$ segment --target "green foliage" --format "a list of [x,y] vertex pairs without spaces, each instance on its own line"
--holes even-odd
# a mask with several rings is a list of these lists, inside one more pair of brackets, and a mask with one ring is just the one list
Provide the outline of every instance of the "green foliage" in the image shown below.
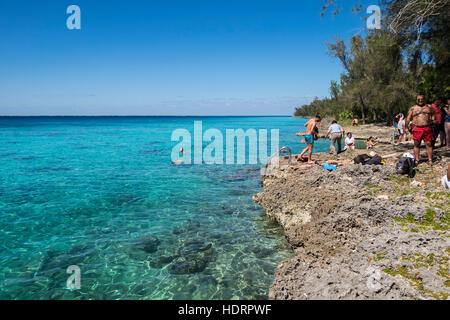
[[407,227],[409,224],[413,224],[416,223],[416,222],[413,215],[410,213],[408,213],[406,218],[394,218],[394,221],[400,223],[403,227]]
[[450,201],[450,193],[446,191],[439,191],[437,192],[427,192],[425,195],[425,197],[431,200],[437,200]]
[[403,256],[401,261],[407,261],[409,266],[399,264],[394,268],[387,268],[382,271],[392,276],[400,276],[408,280],[412,286],[416,287],[422,294],[428,295],[438,300],[448,300],[449,294],[445,292],[435,292],[425,289],[423,284],[423,280],[415,270],[422,268],[429,269],[436,265],[438,270],[436,275],[443,278],[443,283],[446,287],[450,286],[450,275],[448,271],[449,252],[449,248],[446,248],[445,253],[441,256],[437,257],[434,253],[425,256],[419,253],[415,253],[407,257]]
[[368,262],[372,262],[384,260],[385,258],[385,256],[386,252],[376,253],[374,251],[373,255],[375,255],[368,258]]
[[[395,222],[400,224],[404,229],[404,231],[409,231],[413,232],[433,230],[440,231],[446,231],[450,230],[450,212],[444,212],[440,218],[437,217],[437,212],[431,209],[432,208],[427,208],[426,213],[423,218],[421,222],[416,221],[413,215],[409,213],[406,218],[394,218]],[[409,230],[408,229],[411,225],[413,228]]]
[[[438,0],[432,6],[429,0],[396,1],[382,0],[381,4],[383,11],[383,30],[369,31],[365,37],[358,35],[351,38],[348,45],[340,37],[333,42],[328,43],[329,53],[340,61],[344,69],[339,82],[333,80],[330,85],[330,98],[315,99],[312,103],[296,108],[295,116],[311,116],[319,113],[323,115],[341,120],[354,117],[362,118],[362,122],[383,120],[390,124],[394,115],[400,112],[406,114],[415,101],[415,96],[419,93],[423,93],[429,102],[437,96],[450,96],[450,22],[450,1]],[[336,14],[340,13],[342,1],[325,0],[322,14],[327,10],[332,10]],[[352,8],[356,12],[360,11],[361,6]]]
[[353,116],[350,112],[346,111],[343,111],[339,113],[337,117],[338,120],[349,120],[353,118]]

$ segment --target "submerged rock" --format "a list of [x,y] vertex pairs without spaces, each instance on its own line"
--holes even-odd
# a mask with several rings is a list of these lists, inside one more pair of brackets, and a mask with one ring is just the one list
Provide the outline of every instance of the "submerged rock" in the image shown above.
[[229,182],[235,182],[244,181],[253,178],[258,178],[260,175],[260,170],[262,170],[258,167],[252,167],[250,168],[246,168],[238,170],[232,174],[226,177],[225,180]]
[[260,258],[265,258],[269,256],[274,253],[274,249],[262,247],[254,247],[250,248],[250,251],[253,252],[256,257],[262,259]]
[[177,255],[173,255],[171,256],[160,256],[156,258],[151,259],[149,263],[152,268],[154,268],[159,269],[168,264],[178,257]]
[[174,274],[187,274],[201,272],[205,269],[207,264],[210,261],[206,258],[201,256],[181,256],[173,261],[169,268],[169,273]]
[[174,228],[172,231],[173,234],[177,235],[181,234],[186,230],[183,228]]
[[189,240],[191,241],[186,241],[180,249],[180,253],[181,255],[186,254],[191,254],[200,252],[205,251],[211,249],[213,243],[196,240]]
[[158,238],[151,236],[143,238],[142,237],[139,241],[141,242],[139,244],[142,249],[148,253],[153,253],[157,251],[159,246],[161,242]]
[[182,246],[178,250],[178,257],[173,260],[168,269],[169,273],[174,274],[185,274],[196,273],[204,271],[208,263],[212,261],[213,252],[212,243],[208,242],[204,242],[199,240],[188,240],[182,244]]

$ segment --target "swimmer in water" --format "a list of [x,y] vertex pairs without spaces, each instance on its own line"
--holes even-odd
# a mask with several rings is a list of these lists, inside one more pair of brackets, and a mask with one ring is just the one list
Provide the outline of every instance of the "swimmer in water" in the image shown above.
[[[183,159],[179,159],[181,160],[174,161],[170,164],[174,165],[178,165],[182,164],[184,160]],[[184,148],[181,148],[179,151],[179,152],[182,156],[184,153]]]

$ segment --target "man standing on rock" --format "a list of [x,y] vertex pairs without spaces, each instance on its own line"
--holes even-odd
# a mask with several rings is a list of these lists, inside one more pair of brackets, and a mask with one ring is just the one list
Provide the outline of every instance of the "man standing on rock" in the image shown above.
[[[330,153],[337,155],[341,152],[341,143],[344,132],[343,128],[338,124],[336,120],[333,120],[326,135],[327,139],[331,133],[330,142]],[[338,150],[336,152],[335,144],[336,146],[336,141],[338,146]]]
[[314,136],[318,134],[318,130],[317,125],[321,122],[321,118],[322,119],[320,115],[316,115],[316,117],[312,119],[309,120],[305,125],[306,129],[306,133],[304,136],[305,141],[307,145],[307,146],[297,158],[301,160],[306,152],[308,152],[308,164],[312,164],[313,163],[311,157],[312,155],[314,142],[315,138]]
[[431,167],[432,163],[432,142],[434,138],[433,133],[431,126],[435,118],[434,111],[431,106],[425,103],[425,97],[422,95],[417,95],[417,105],[410,108],[406,122],[405,129],[408,134],[409,130],[410,123],[411,123],[414,145],[415,163],[417,167],[420,157],[420,151],[421,141],[424,140],[426,148],[428,159],[428,163]]

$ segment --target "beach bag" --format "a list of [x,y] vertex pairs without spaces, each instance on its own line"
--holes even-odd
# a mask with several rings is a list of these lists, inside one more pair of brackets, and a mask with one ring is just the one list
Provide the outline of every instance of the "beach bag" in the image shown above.
[[354,158],[354,163],[357,164],[363,164],[363,165],[367,163],[371,158],[369,155],[365,154],[361,154]]
[[414,153],[407,153],[409,152],[405,153],[401,156],[403,157],[410,158],[414,160],[415,160],[415,156]]
[[381,165],[382,163],[382,158],[380,156],[376,155],[374,156],[368,161],[367,161],[366,165]]
[[409,174],[407,175],[411,178],[413,178],[415,173],[414,168],[414,161],[412,158],[408,157],[401,157],[396,165],[396,172],[399,174]]

